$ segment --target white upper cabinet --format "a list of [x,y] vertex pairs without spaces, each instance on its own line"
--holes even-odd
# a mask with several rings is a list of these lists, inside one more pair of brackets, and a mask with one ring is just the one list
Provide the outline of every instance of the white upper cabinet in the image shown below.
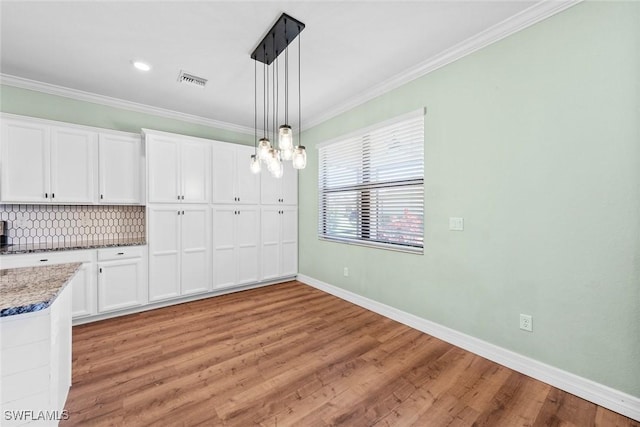
[[227,143],[214,143],[212,151],[213,179],[213,203],[256,204],[260,204],[260,175],[254,174],[249,170],[250,156],[255,153],[253,147]]
[[4,202],[43,202],[48,201],[49,184],[50,177],[49,170],[50,127],[40,124],[8,120],[2,120],[1,154],[0,163],[1,167],[0,200]]
[[146,141],[148,194],[147,201],[151,203],[208,203],[210,188],[210,143],[199,139],[153,131],[145,131]]
[[141,136],[137,135],[124,135],[101,133],[99,137],[99,202],[107,204],[143,204],[141,180],[142,182],[141,165],[143,157]]
[[2,119],[1,161],[2,167],[1,176],[0,201],[7,203],[20,203],[24,202],[41,203],[94,203],[96,199],[95,189],[97,181],[97,133],[71,127],[54,126],[30,120]]
[[274,178],[265,166],[262,168],[261,179],[261,203],[268,205],[288,205],[292,206],[297,204],[298,177],[297,170],[293,168],[290,161],[283,162],[284,168],[284,172],[282,178]]
[[97,165],[97,133],[73,128],[53,127],[51,131],[50,167],[51,181],[50,189],[51,193],[50,201],[57,203],[92,203],[96,201]]

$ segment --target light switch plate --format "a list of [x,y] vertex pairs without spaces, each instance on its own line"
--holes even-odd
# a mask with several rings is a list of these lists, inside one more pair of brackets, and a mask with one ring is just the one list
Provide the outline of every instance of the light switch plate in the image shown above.
[[449,220],[449,229],[455,231],[463,231],[464,229],[464,222],[463,218],[455,217],[450,217]]

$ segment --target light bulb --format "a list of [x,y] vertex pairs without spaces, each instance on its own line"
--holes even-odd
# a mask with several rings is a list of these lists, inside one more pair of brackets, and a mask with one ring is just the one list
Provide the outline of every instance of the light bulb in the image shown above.
[[288,150],[293,149],[293,133],[291,127],[285,124],[279,127],[279,146],[280,150]]
[[306,166],[307,159],[306,158],[306,151],[304,146],[296,146],[293,153],[292,164],[295,169],[304,169]]
[[265,161],[268,159],[269,153],[271,149],[271,145],[269,139],[265,138],[261,138],[259,141],[258,148],[258,155],[259,159]]
[[255,155],[251,155],[250,169],[252,173],[257,174],[261,172],[261,167],[259,158],[254,154]]
[[268,152],[267,158],[266,161],[268,169],[271,173],[275,169],[280,161],[279,151],[273,148],[271,148]]

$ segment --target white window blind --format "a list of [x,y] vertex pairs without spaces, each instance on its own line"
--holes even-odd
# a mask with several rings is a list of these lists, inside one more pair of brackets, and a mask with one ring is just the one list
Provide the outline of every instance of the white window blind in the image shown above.
[[424,114],[413,114],[411,118],[406,118],[363,131],[321,146],[319,150],[319,237],[323,239],[390,248],[419,253],[423,252],[424,214]]

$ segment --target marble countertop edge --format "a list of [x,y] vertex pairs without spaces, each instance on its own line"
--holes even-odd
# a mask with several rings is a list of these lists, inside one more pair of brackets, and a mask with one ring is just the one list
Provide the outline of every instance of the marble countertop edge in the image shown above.
[[67,263],[54,265],[31,267],[4,269],[0,270],[0,318],[44,310],[51,305],[80,268],[83,263]]

